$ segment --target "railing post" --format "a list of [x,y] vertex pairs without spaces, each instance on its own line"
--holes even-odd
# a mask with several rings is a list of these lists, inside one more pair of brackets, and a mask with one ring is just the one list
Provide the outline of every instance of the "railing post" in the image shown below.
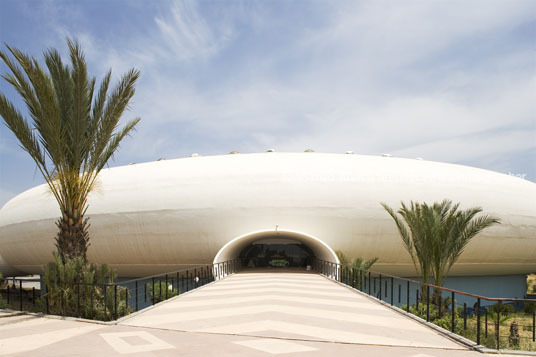
[[430,320],[429,312],[430,302],[430,289],[429,285],[426,285],[427,292],[426,301],[426,319],[428,323]]
[[488,335],[488,312],[487,308],[484,309],[485,313],[485,336],[487,339]]
[[23,311],[23,294],[22,283],[22,279],[20,279],[19,282],[20,304],[20,311]]
[[368,287],[369,295],[371,295],[371,273],[369,270],[368,275]]
[[162,291],[161,278],[159,278],[158,281],[159,297],[159,302],[163,301],[162,296]]
[[176,275],[176,287],[178,291],[178,294],[182,293],[181,292],[179,286],[179,272],[177,272]]
[[117,291],[117,284],[114,284],[114,314],[116,321],[118,317],[118,308]]
[[456,312],[455,297],[455,293],[453,290],[451,293],[451,331],[454,332],[455,332],[455,316]]
[[442,297],[440,294],[438,297],[438,317],[436,318],[440,319],[442,315]]
[[480,310],[481,300],[479,297],[477,300],[477,308],[476,306],[477,312],[477,322],[476,341],[477,345],[480,345],[481,324],[480,314]]
[[[90,299],[90,303],[91,315],[93,319],[94,307],[94,292],[93,287],[95,286],[91,286]],[[94,287],[97,288],[97,286]]]
[[165,278],[165,291],[166,289],[165,296],[166,301],[168,298],[168,276],[166,273]]
[[156,278],[152,277],[152,303],[154,306],[155,302],[156,295],[155,292],[155,279]]
[[35,287],[32,287],[32,305],[35,306]]
[[464,330],[468,329],[467,328],[467,305],[464,301],[463,311],[464,319]]
[[107,308],[106,304],[107,300],[106,297],[107,287],[105,283],[103,286],[104,291],[103,295],[104,299],[104,320],[106,320],[106,312]]
[[536,310],[535,308],[533,312],[532,327],[532,338],[533,342],[536,342]]
[[500,319],[501,305],[501,301],[498,301],[497,308],[497,312],[496,331],[496,336],[497,350],[501,349],[500,348]]
[[6,298],[8,305],[10,302],[10,291],[9,280],[5,280],[7,281],[7,289]]
[[391,296],[391,305],[395,304],[394,303],[394,298],[393,289],[394,279],[395,278],[391,277],[391,292],[390,290]]
[[138,311],[138,305],[139,307],[138,302],[138,282],[136,279],[135,284],[135,311]]
[[78,316],[80,319],[81,315],[80,300],[80,283],[77,283],[77,310]]
[[401,284],[398,284],[398,303],[400,306],[401,302]]
[[125,287],[125,315],[128,311],[129,307],[129,291],[128,287]]
[[380,298],[381,301],[382,299],[382,276],[383,275],[379,274],[379,294],[378,294]]
[[407,309],[406,309],[409,314],[410,306],[410,282],[408,279],[407,284],[407,295],[406,297]]
[[64,283],[60,282],[60,292],[61,308],[61,312],[63,317],[65,314],[65,307],[64,296],[62,286],[63,288],[63,284]]
[[420,294],[419,289],[416,289],[416,308],[418,311],[419,307],[419,296]]

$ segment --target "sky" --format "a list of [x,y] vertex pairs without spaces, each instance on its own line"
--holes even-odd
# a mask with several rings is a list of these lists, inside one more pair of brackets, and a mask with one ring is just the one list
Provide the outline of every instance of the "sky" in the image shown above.
[[[192,154],[215,155],[236,151],[244,153],[266,151],[301,152],[307,149],[323,152],[341,153],[350,150],[358,154],[377,155],[388,153],[397,157],[417,158],[472,166],[515,175],[536,183],[536,0],[440,1],[409,0],[347,1],[307,0],[237,1],[98,0],[74,1],[2,0],[0,15],[0,40],[41,60],[43,51],[53,46],[67,59],[66,37],[77,39],[84,50],[90,73],[101,80],[108,69],[112,68],[114,82],[132,67],[142,71],[135,95],[122,120],[141,118],[137,131],[123,142],[110,167],[157,160],[186,157]],[[44,182],[31,159],[19,146],[16,139],[2,123],[0,127],[0,207],[15,195]],[[5,81],[1,80],[0,91],[24,112],[25,106]],[[0,73],[7,73],[7,67],[1,63]]]

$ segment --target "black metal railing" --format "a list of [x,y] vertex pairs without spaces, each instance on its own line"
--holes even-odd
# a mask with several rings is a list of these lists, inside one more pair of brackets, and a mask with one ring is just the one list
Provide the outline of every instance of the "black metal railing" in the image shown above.
[[337,263],[316,259],[313,264],[313,270],[329,278],[349,286],[374,297],[390,305],[395,306],[436,325],[473,341],[476,345],[494,349],[502,349],[536,351],[536,299],[498,298],[487,297],[460,291],[415,280],[358,268],[347,265],[343,266]]
[[39,300],[41,296],[41,290],[35,287],[40,281],[40,279],[30,278],[6,278],[1,279],[0,290],[0,308],[4,308],[23,311],[36,311],[39,307]]
[[40,279],[28,279],[6,278],[7,284],[6,288],[0,290],[0,300],[4,300],[7,308],[14,310],[40,312],[64,316],[79,317],[105,321],[114,320],[157,303],[192,290],[235,273],[241,270],[241,265],[239,259],[235,259],[215,264],[194,266],[187,269],[135,279],[100,284],[77,282],[58,282],[56,289],[46,289],[42,291],[34,287],[30,290],[23,287],[23,282],[40,282]]

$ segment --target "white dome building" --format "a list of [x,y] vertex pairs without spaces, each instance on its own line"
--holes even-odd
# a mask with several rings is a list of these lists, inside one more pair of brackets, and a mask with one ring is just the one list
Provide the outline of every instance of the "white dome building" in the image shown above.
[[[119,276],[133,277],[178,270],[191,265],[223,261],[244,255],[253,245],[294,244],[304,248],[302,252],[327,260],[336,261],[335,250],[342,250],[348,257],[380,258],[373,270],[405,276],[415,276],[415,270],[392,219],[379,203],[384,202],[397,209],[402,201],[434,202],[447,198],[462,204],[461,208],[481,206],[485,213],[500,218],[502,224],[488,228],[473,239],[451,271],[451,275],[464,276],[522,275],[536,271],[536,183],[490,171],[465,166],[410,159],[340,154],[267,152],[258,154],[240,154],[164,160],[105,169],[100,174],[98,188],[90,194],[88,215],[91,223],[88,259],[93,262],[108,263],[118,271]],[[59,210],[56,202],[45,184],[24,192],[11,200],[0,211],[0,271],[6,276],[17,274],[39,274],[46,263],[51,260]]]

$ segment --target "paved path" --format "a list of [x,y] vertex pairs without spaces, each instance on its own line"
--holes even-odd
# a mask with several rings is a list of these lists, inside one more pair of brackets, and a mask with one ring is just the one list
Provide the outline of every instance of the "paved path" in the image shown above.
[[482,356],[422,325],[357,293],[315,274],[277,273],[245,273],[235,275],[190,293],[176,297],[153,308],[124,320],[117,325],[105,325],[24,315],[0,318],[0,355],[24,355],[57,356],[77,355],[104,356],[129,354],[143,356],[254,356],[282,355],[287,356],[411,356],[416,357],[439,356]]

